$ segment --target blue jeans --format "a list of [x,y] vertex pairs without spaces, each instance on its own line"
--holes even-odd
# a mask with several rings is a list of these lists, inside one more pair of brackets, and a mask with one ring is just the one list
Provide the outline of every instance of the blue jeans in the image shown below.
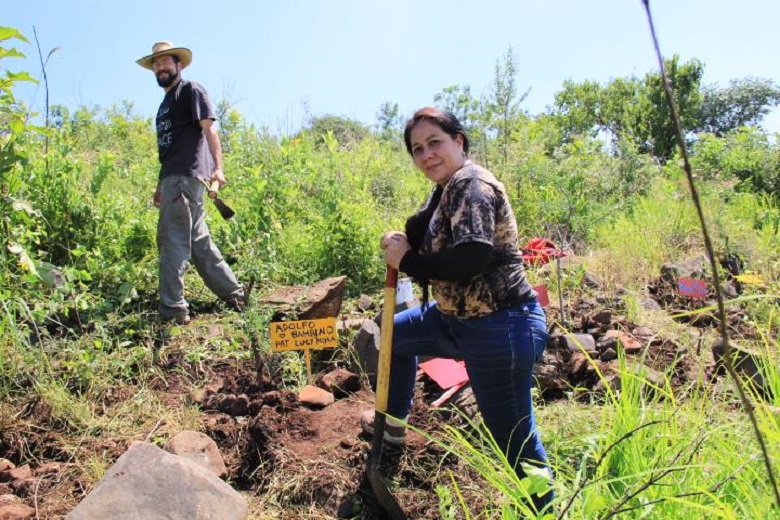
[[[543,309],[535,300],[480,318],[464,320],[440,313],[435,302],[397,313],[394,320],[393,345],[388,404],[388,415],[406,418],[411,407],[419,355],[463,359],[477,403],[484,421],[497,443],[506,454],[521,479],[525,476],[520,461],[547,467],[547,455],[536,427],[531,396],[533,363],[540,358],[547,344],[546,319]],[[552,500],[552,492],[533,502],[539,510]]]

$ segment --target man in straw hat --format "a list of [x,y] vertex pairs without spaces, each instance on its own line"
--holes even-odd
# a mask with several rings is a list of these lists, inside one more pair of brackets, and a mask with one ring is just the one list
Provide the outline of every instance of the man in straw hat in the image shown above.
[[242,310],[244,303],[244,291],[218,249],[213,243],[204,216],[204,193],[209,182],[217,181],[221,187],[226,181],[223,173],[221,143],[214,123],[215,114],[206,90],[198,83],[182,79],[180,72],[192,62],[192,51],[163,40],[153,45],[151,54],[136,61],[139,65],[154,72],[158,85],[165,90],[165,95],[157,113],[156,120],[159,159],[161,164],[158,183],[153,200],[159,211],[157,240],[160,257],[159,264],[160,314],[163,319],[185,324],[190,321],[187,302],[184,297],[184,275],[187,262],[191,259],[208,288],[234,310]]

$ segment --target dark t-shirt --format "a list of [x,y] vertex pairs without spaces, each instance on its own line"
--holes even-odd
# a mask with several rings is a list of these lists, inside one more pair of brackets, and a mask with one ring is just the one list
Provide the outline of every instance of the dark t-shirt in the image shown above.
[[436,253],[463,243],[479,242],[491,245],[493,249],[489,267],[466,283],[438,280],[431,280],[434,295],[442,312],[464,319],[480,317],[517,305],[533,295],[533,291],[525,275],[521,254],[518,248],[518,238],[516,221],[503,185],[486,169],[467,161],[463,168],[456,172],[444,187],[439,204],[432,216],[420,250],[422,254]]
[[157,113],[156,120],[159,159],[161,164],[160,178],[175,175],[191,176],[210,179],[213,168],[213,162],[206,139],[200,125],[200,120],[216,118],[206,90],[196,82],[181,80],[175,87],[166,93]]

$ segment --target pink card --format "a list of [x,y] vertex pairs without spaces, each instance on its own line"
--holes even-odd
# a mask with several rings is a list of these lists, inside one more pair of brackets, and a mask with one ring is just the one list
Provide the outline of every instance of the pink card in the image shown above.
[[440,358],[434,358],[419,365],[422,370],[443,389],[447,389],[468,380],[468,376],[463,362],[450,359]]

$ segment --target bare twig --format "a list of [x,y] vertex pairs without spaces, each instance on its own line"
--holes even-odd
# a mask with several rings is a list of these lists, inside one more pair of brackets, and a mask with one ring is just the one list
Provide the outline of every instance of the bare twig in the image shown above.
[[644,5],[662,78],[662,82],[675,131],[677,141],[683,161],[683,165],[692,199],[697,211],[704,240],[711,267],[717,302],[720,334],[723,340],[724,358],[724,365],[735,384],[742,403],[749,418],[756,438],[759,444],[768,476],[774,492],[776,504],[780,508],[780,491],[774,474],[765,440],[760,430],[752,402],[748,396],[739,377],[734,368],[728,336],[727,321],[718,268],[712,243],[705,220],[703,211],[698,192],[696,188],[678,113],[669,79],[666,72],[648,0],[642,0]]
[[621,512],[623,506],[646,490],[655,485],[660,485],[660,481],[673,473],[680,471],[690,466],[692,458],[697,454],[707,436],[706,433],[701,433],[698,440],[695,442],[687,459],[681,467],[676,465],[685,452],[683,448],[674,456],[669,465],[660,472],[651,474],[647,481],[631,492],[624,495],[622,499],[618,502],[602,520],[606,520],[615,516]]
[[[607,454],[614,448],[624,441],[631,437],[640,430],[650,426],[662,423],[664,421],[653,421],[639,425],[626,433],[607,447],[601,454],[594,465],[593,472],[597,469],[606,458]],[[571,507],[574,501],[581,491],[593,481],[585,479],[571,495],[565,506],[561,510],[559,514],[559,518],[564,518],[566,513]]]
[[144,442],[150,442],[153,436],[159,428],[164,421],[165,419],[164,417],[159,419],[155,425],[146,437]]
[[[40,60],[42,75],[44,81],[45,97],[45,116],[44,120],[45,128],[48,130],[50,124],[49,101],[49,94],[48,79],[46,71],[46,66],[50,57],[55,53],[60,50],[60,47],[56,47],[50,50],[45,59],[43,57],[40,44],[35,27],[33,25],[33,31]],[[44,136],[44,155],[46,159],[46,168],[48,173],[48,163],[49,137],[48,132]]]
[[35,512],[35,516],[36,520],[40,519],[38,503],[38,491],[41,481],[43,477],[39,477],[36,482],[34,488],[33,499]]
[[733,473],[716,484],[707,490],[680,494],[669,497],[663,497],[643,503],[638,505],[625,508],[615,511],[615,515],[635,510],[644,508],[664,502],[673,499],[679,499],[710,495],[715,493],[725,484],[735,479],[737,474],[757,457],[751,457],[737,468]]

